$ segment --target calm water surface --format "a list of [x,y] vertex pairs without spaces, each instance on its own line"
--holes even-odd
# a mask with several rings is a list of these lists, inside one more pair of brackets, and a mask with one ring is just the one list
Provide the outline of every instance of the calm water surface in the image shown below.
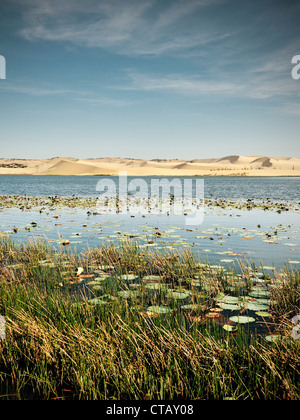
[[[294,201],[300,201],[300,178],[294,177],[213,177],[200,178],[198,179],[204,179],[204,185],[205,197],[230,198],[264,199]],[[98,181],[107,177],[91,176],[40,176],[0,175],[0,195],[16,195],[43,196],[97,196],[96,186]],[[151,177],[142,178],[148,183],[150,191]],[[181,180],[188,179],[197,179],[194,177],[177,177]],[[118,177],[108,177],[111,179],[113,179],[118,187]],[[128,177],[128,182],[136,178],[132,177]],[[169,181],[174,178],[166,177]]]
[[[118,242],[134,235],[137,242],[144,248],[161,250],[190,249],[201,256],[203,263],[206,259],[212,263],[220,263],[227,266],[237,264],[238,260],[253,262],[257,265],[263,264],[268,267],[283,267],[286,263],[294,268],[300,268],[300,212],[284,212],[280,214],[275,211],[226,209],[213,207],[205,209],[204,222],[198,226],[186,226],[184,216],[151,215],[130,217],[130,215],[87,215],[87,210],[80,209],[58,208],[51,211],[47,209],[41,214],[38,209],[24,212],[16,208],[0,210],[0,233],[11,236],[17,242],[22,242],[29,238],[33,240],[47,239],[51,245],[59,247],[61,240],[70,240],[70,249],[75,248],[79,251],[92,247],[99,246],[103,243]],[[263,178],[213,177],[204,179],[205,198],[218,198],[235,200],[244,199],[282,201],[300,203],[300,178]],[[0,176],[0,195],[57,196],[97,196],[96,185],[100,177],[20,176],[6,176]],[[18,227],[18,233],[12,234],[13,227]],[[157,229],[162,236],[154,236]],[[115,180],[118,185],[118,177],[108,177]],[[150,178],[144,178],[149,184]],[[33,222],[37,223],[35,227],[31,226]],[[133,178],[128,176],[128,181]],[[58,219],[53,218],[58,214]]]

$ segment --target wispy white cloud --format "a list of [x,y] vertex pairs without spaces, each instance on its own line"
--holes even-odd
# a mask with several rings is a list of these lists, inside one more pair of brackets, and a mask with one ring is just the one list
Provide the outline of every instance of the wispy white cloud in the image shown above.
[[[239,40],[237,33],[239,29],[243,35],[243,23],[231,29],[228,25],[219,25],[220,19],[211,19],[208,27],[202,13],[210,7],[222,5],[228,0],[176,0],[168,2],[162,2],[158,0],[111,0],[107,1],[91,0],[64,0],[10,0],[20,5],[23,21],[23,26],[19,33],[28,40],[40,40],[66,42],[85,47],[99,47],[119,54],[140,55],[166,55],[207,57],[201,63],[198,74],[194,74],[187,64],[185,73],[171,73],[169,66],[161,74],[132,70],[127,70],[127,81],[121,86],[106,86],[110,91],[114,90],[170,93],[192,97],[210,96],[247,98],[258,101],[289,97],[291,104],[299,100],[299,90],[295,92],[295,85],[290,77],[291,67],[291,55],[296,53],[299,43],[297,38],[285,45],[255,54],[250,59],[247,55],[247,45]],[[5,86],[7,90],[36,96],[65,95],[84,103],[100,105],[105,103],[118,106],[123,106],[132,103],[130,99],[117,98],[113,95],[97,95],[92,92],[88,92],[56,88]],[[248,40],[251,50],[255,50],[255,41]],[[231,46],[227,49],[223,48],[224,44]],[[197,19],[192,18],[197,14]]]
[[298,102],[293,102],[289,103],[284,103],[280,105],[280,112],[285,113],[283,114],[288,114],[292,116],[296,116],[300,117],[300,103]]
[[86,92],[80,91],[76,91],[68,89],[47,88],[35,86],[33,87],[24,86],[18,85],[4,84],[0,86],[0,90],[5,91],[13,92],[14,93],[26,94],[32,96],[56,96],[75,95],[73,94],[80,95],[85,95],[88,93]]
[[54,87],[52,88],[48,87],[46,88],[40,85],[32,86],[17,85],[7,84],[0,84],[0,91],[5,92],[9,92],[17,94],[22,94],[35,97],[64,97],[68,98],[77,102],[85,103],[91,105],[105,105],[116,106],[118,107],[132,105],[134,102],[130,100],[122,99],[115,97],[110,97],[98,94],[94,92],[81,90],[71,89],[67,89]]
[[222,78],[206,78],[196,75],[187,76],[183,74],[170,74],[165,76],[161,76],[139,73],[132,70],[128,70],[128,84],[118,87],[124,90],[132,90],[150,92],[159,92],[172,93],[194,97],[214,95],[249,98],[257,100],[277,98],[280,97],[291,97],[300,96],[300,91],[295,93],[295,85],[294,81],[289,74],[279,78],[273,78],[271,74],[267,72],[257,75],[250,72],[240,75],[235,78],[226,75]]
[[231,82],[210,80],[201,80],[201,77],[197,76],[187,76],[178,74],[174,75],[160,76],[141,74],[134,72],[128,72],[128,76],[130,80],[130,84],[119,88],[126,90],[154,91],[159,92],[171,92],[187,96],[194,96],[216,94],[235,94],[243,90],[243,86]]
[[104,1],[88,0],[84,2],[77,0],[30,0],[25,3],[18,0],[11,0],[19,3],[23,11],[23,27],[19,32],[21,36],[29,40],[41,40],[61,42],[68,42],[79,46],[104,48],[119,54],[144,55],[159,55],[165,53],[172,53],[185,51],[192,48],[221,40],[231,35],[228,31],[224,32],[216,25],[209,31],[201,29],[201,25],[194,22],[192,27],[189,23],[189,17],[202,8],[221,3],[227,0],[179,0],[165,3],[157,0],[116,0]]

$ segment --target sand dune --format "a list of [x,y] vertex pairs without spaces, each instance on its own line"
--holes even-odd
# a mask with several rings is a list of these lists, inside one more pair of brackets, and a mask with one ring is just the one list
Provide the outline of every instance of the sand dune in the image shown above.
[[255,165],[257,167],[272,167],[273,165],[273,164],[270,159],[271,158],[266,157],[263,157],[255,159],[249,163],[252,165]]
[[236,163],[239,161],[240,157],[241,156],[235,155],[230,155],[232,156],[227,156],[217,160],[218,164],[219,162],[231,164]]
[[172,176],[176,177],[181,176],[240,176],[300,176],[300,158],[284,157],[250,156],[230,155],[222,158],[200,159],[194,159],[189,161],[181,160],[148,160],[123,158],[102,158],[78,159],[70,157],[68,158],[56,158],[44,160],[0,159],[0,174],[45,175],[117,175],[122,171],[126,171],[129,176]]
[[75,161],[66,160],[62,159],[56,163],[43,172],[40,173],[40,175],[86,175],[105,174],[106,170],[97,166],[94,166],[86,164],[79,163]]

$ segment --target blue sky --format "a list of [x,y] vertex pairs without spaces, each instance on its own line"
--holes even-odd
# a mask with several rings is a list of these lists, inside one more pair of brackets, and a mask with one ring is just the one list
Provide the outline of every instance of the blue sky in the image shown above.
[[0,0],[0,54],[6,58],[6,80],[0,80],[0,157],[13,158],[49,158],[59,156],[83,158],[96,157],[170,158],[187,159],[218,157],[234,154],[300,157],[300,81],[292,78],[292,56],[300,54],[300,1],[255,0],[84,0]]

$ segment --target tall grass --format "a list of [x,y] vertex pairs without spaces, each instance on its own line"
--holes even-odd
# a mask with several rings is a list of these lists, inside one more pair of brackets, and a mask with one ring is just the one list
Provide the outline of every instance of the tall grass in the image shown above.
[[[237,332],[233,334],[223,330],[220,325],[206,318],[203,307],[208,311],[213,305],[215,295],[230,286],[230,279],[224,271],[202,266],[200,261],[189,253],[151,253],[142,251],[133,243],[124,243],[119,246],[104,246],[81,255],[57,251],[44,244],[30,244],[19,246],[4,240],[0,244],[0,314],[6,318],[6,340],[0,340],[0,393],[3,398],[30,399],[185,399],[299,399],[299,342],[289,338],[287,320],[299,310],[299,272],[284,270],[268,282],[277,303],[273,308],[273,323],[286,338],[275,342],[267,342],[263,337],[257,336],[247,327],[238,326]],[[175,290],[189,290],[193,300],[201,309],[192,316],[181,310],[178,302],[168,300],[159,289],[153,292],[146,291],[142,277],[150,275],[159,276],[159,283],[168,284]],[[78,267],[84,268],[84,273],[110,274],[102,278],[100,295],[85,287],[86,278],[77,276]],[[144,308],[152,304],[168,305],[173,311],[165,314],[152,314]],[[123,299],[118,294],[120,290],[132,291],[139,289],[142,295]],[[120,276],[134,272],[137,278],[132,281]],[[93,293],[100,298],[99,304],[90,304]],[[200,281],[195,292],[192,279]],[[244,283],[251,288],[251,278]]]

